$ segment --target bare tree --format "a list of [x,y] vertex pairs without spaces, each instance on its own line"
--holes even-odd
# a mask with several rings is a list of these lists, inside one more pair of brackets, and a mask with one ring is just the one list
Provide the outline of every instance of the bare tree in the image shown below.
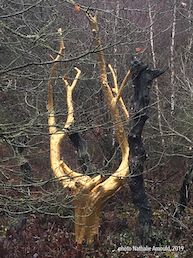
[[120,90],[118,87],[115,74],[113,70],[110,66],[114,81],[115,98],[109,85],[108,85],[106,68],[102,48],[99,37],[98,31],[97,14],[92,19],[89,15],[93,32],[95,36],[94,40],[99,52],[98,53],[98,60],[100,77],[103,91],[115,127],[115,131],[119,142],[122,153],[122,161],[118,169],[107,179],[101,183],[102,177],[99,175],[93,178],[71,170],[61,158],[60,155],[60,146],[63,139],[67,136],[74,119],[73,113],[72,94],[74,88],[81,73],[81,71],[76,67],[77,74],[71,86],[64,77],[63,80],[66,86],[67,95],[68,115],[64,128],[60,131],[57,130],[54,113],[53,94],[53,88],[55,75],[57,66],[57,62],[62,54],[64,49],[63,40],[60,41],[60,50],[58,56],[54,59],[54,63],[51,72],[50,79],[48,85],[48,102],[49,118],[48,120],[50,136],[50,156],[52,169],[57,179],[60,180],[63,186],[72,189],[75,193],[74,206],[75,204],[75,233],[77,242],[82,243],[86,235],[88,243],[92,241],[95,234],[99,234],[98,230],[99,217],[102,207],[107,200],[119,190],[126,181],[129,170],[128,166],[129,148],[124,129],[118,109],[117,105],[119,101],[127,119],[128,119],[128,113],[124,105],[121,95],[123,89],[130,75],[130,71],[128,72],[121,85]]

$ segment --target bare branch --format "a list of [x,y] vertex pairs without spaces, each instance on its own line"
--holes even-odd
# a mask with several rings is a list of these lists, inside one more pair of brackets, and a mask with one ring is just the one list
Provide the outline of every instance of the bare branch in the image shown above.
[[12,14],[4,15],[0,16],[0,18],[8,18],[22,14],[28,11],[34,7],[35,7],[43,1],[44,0],[41,0],[32,5],[27,8],[20,11],[16,12]]

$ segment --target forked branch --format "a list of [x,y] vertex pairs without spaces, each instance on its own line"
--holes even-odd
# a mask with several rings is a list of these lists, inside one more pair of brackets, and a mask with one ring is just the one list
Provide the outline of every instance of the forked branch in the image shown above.
[[127,122],[128,124],[129,122],[129,114],[127,109],[121,96],[123,91],[124,87],[128,81],[129,78],[131,73],[130,74],[130,70],[129,70],[122,83],[120,88],[119,90],[117,80],[114,70],[110,64],[108,66],[111,71],[113,78],[114,84],[114,88],[112,88],[112,91],[116,94],[114,98],[114,103],[116,106],[118,101],[119,103],[121,108],[125,116],[125,118]]
[[[129,71],[122,84],[120,89],[118,89],[117,79],[111,66],[108,66],[111,70],[113,77],[115,89],[116,96],[114,98],[111,87],[109,86],[107,77],[106,66],[102,46],[99,35],[99,30],[97,20],[98,22],[98,15],[96,11],[94,18],[87,12],[86,14],[89,20],[92,30],[93,34],[94,42],[96,49],[101,51],[97,51],[97,61],[99,69],[100,80],[102,88],[103,93],[111,115],[112,120],[114,124],[115,130],[117,137],[122,153],[122,161],[119,167],[116,172],[114,172],[111,176],[98,186],[99,192],[102,185],[103,192],[99,195],[104,202],[119,190],[124,184],[129,173],[128,161],[129,155],[129,147],[124,128],[119,112],[117,105],[118,100],[121,104],[121,108],[126,110],[126,108],[123,101],[120,101],[122,91],[129,77]],[[128,112],[124,111],[124,113],[128,121]]]
[[54,109],[53,94],[53,89],[56,77],[56,72],[58,61],[63,53],[64,49],[65,49],[62,37],[62,31],[59,27],[60,41],[60,49],[58,54],[56,58],[51,57],[54,62],[52,66],[50,77],[48,84],[48,103],[47,107],[49,112],[48,116],[48,120],[50,137],[50,154],[51,166],[56,178],[61,181],[61,182],[64,187],[68,187],[74,190],[81,191],[92,188],[102,180],[100,175],[92,179],[88,176],[76,172],[69,168],[65,162],[61,159],[60,154],[60,146],[63,139],[67,136],[68,130],[71,126],[74,121],[74,111],[72,97],[73,91],[81,74],[81,70],[76,67],[74,68],[77,72],[76,76],[71,85],[70,85],[64,76],[62,79],[66,87],[68,115],[66,121],[62,130],[58,131],[56,126]]
[[72,94],[74,89],[81,74],[81,70],[79,70],[76,66],[75,69],[77,72],[75,79],[73,81],[72,85],[69,85],[69,84],[66,78],[64,77],[62,78],[65,85],[66,85],[67,99],[68,115],[66,122],[65,126],[64,124],[64,129],[66,129],[70,128],[70,127],[74,120],[74,110],[72,100]]

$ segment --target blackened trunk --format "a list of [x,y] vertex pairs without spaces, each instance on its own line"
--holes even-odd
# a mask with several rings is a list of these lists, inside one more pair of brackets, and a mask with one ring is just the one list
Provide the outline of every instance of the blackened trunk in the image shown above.
[[90,176],[95,174],[96,172],[96,168],[91,162],[90,155],[88,152],[87,144],[86,140],[85,140],[81,137],[79,133],[75,132],[76,133],[69,134],[69,137],[77,151],[78,157],[79,162],[82,168],[83,173]]
[[137,59],[133,58],[131,62],[132,66],[131,70],[132,76],[132,82],[134,87],[133,110],[133,116],[130,123],[131,128],[132,128],[128,138],[128,140],[130,147],[130,170],[131,180],[130,185],[132,193],[134,203],[137,207],[139,209],[139,213],[137,226],[136,233],[140,240],[142,245],[146,245],[148,241],[151,224],[152,214],[151,205],[145,192],[143,175],[144,163],[146,159],[146,154],[143,142],[141,137],[144,125],[146,121],[149,117],[149,111],[148,107],[150,100],[150,90],[153,80],[164,72],[167,68],[161,70],[153,69],[149,69],[147,65],[145,65]]
[[190,189],[193,181],[193,159],[191,159],[188,171],[186,173],[183,181],[182,186],[180,190],[180,198],[178,207],[176,209],[175,214],[174,212],[175,217],[178,217],[178,215],[182,214],[186,206],[187,206],[191,199],[190,193]]
[[[26,148],[27,140],[27,136],[21,136],[23,135],[16,137],[12,143],[12,146],[16,157],[20,166],[20,169],[22,173],[23,181],[23,187],[22,191],[23,199],[26,200],[30,198],[30,192],[33,187],[32,182],[33,184],[33,179],[31,167],[29,161],[24,157],[25,155],[24,151]],[[15,224],[14,227],[20,235],[22,228],[26,222],[28,214],[27,210],[28,211],[31,210],[26,201],[25,201],[22,207],[23,212],[24,213],[20,215]]]

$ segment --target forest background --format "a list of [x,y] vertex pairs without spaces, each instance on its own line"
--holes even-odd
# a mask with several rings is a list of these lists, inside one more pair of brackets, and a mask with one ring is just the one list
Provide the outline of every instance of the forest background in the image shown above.
[[[65,48],[64,55],[58,65],[57,77],[54,88],[55,113],[58,127],[62,126],[67,116],[66,90],[61,79],[63,75],[71,83],[75,76],[74,66],[81,68],[82,74],[73,93],[73,98],[75,122],[74,127],[87,141],[91,160],[97,169],[96,173],[108,177],[119,164],[121,155],[108,109],[101,91],[96,58],[97,51],[94,47],[92,34],[88,20],[85,15],[85,9],[99,12],[99,27],[106,63],[113,66],[119,82],[121,82],[130,67],[131,57],[135,56],[152,68],[170,67],[160,78],[155,81],[151,90],[150,117],[143,131],[143,139],[148,159],[145,164],[144,176],[146,189],[153,211],[153,223],[150,242],[154,245],[184,246],[185,251],[165,253],[166,257],[191,257],[192,248],[192,201],[185,210],[183,218],[175,219],[173,215],[179,202],[181,185],[192,158],[193,138],[192,130],[193,124],[192,100],[193,96],[192,62],[193,42],[193,1],[164,0],[154,1],[150,0],[78,1],[39,0],[35,2],[31,0],[6,1],[0,1],[0,119],[1,127],[0,158],[0,182],[1,246],[3,255],[8,258],[11,251],[22,257],[49,257],[50,252],[57,257],[62,257],[61,253],[66,253],[67,257],[93,257],[99,255],[103,257],[129,257],[123,252],[117,252],[119,246],[131,246],[133,237],[137,213],[132,202],[129,183],[119,192],[107,202],[102,213],[100,225],[101,240],[90,247],[76,245],[73,241],[73,222],[74,218],[73,207],[73,195],[66,192],[55,178],[50,167],[47,98],[47,86],[50,74],[51,60],[50,55],[57,56],[59,37],[57,28],[62,27]],[[77,153],[69,139],[62,144],[62,157],[73,170],[82,171],[77,160]],[[130,80],[124,90],[122,96],[132,118],[132,104],[133,88]],[[24,187],[24,178],[19,166],[24,160],[29,162],[31,169],[29,187]],[[27,224],[19,226],[20,232],[11,228],[23,214],[27,215]],[[20,158],[14,150],[19,147],[24,148],[25,155]],[[153,253],[149,257],[156,257],[157,254]],[[113,81],[109,71],[109,81]],[[128,134],[130,129],[128,125],[126,129]]]

